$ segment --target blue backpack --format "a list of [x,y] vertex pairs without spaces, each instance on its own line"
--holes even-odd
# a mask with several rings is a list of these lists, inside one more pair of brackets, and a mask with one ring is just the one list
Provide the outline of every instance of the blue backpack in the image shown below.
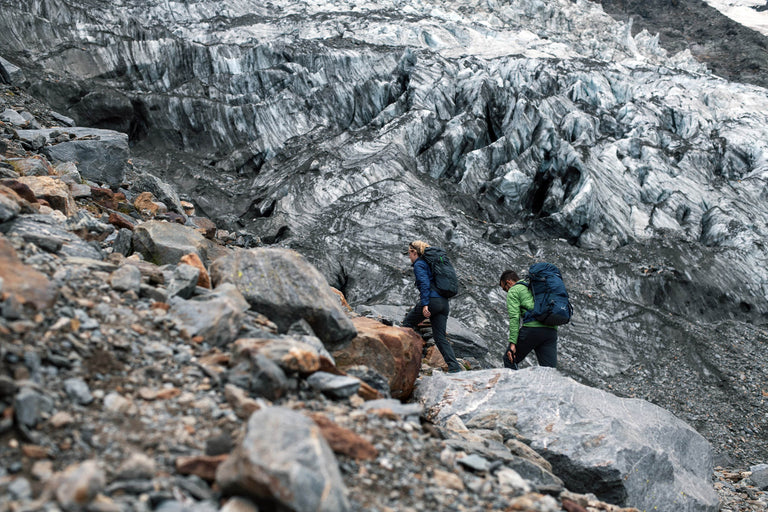
[[548,263],[537,263],[529,267],[529,280],[527,284],[534,298],[534,306],[533,310],[526,312],[523,318],[523,324],[535,320],[547,325],[552,326],[563,325],[570,321],[573,311],[560,271],[555,265]]
[[434,287],[441,296],[445,298],[449,298],[455,296],[458,292],[458,280],[455,270],[446,253],[443,249],[435,247],[427,247],[422,256],[429,266],[433,276]]

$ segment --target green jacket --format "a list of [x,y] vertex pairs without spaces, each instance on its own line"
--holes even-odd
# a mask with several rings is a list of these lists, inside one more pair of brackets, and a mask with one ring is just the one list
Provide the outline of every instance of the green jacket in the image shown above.
[[[517,283],[508,290],[506,300],[509,319],[509,344],[516,344],[520,328],[520,322],[525,313],[534,308],[534,298],[527,285],[522,281]],[[548,327],[556,329],[556,326],[549,326],[533,320],[522,325],[526,327]]]

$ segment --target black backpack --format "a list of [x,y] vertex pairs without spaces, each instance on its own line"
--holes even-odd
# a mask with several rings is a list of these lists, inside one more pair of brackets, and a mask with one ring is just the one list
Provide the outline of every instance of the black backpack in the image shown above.
[[434,287],[439,294],[446,299],[455,296],[458,292],[458,280],[455,270],[446,253],[443,249],[435,247],[427,247],[422,256],[429,266],[433,276]]
[[566,324],[570,321],[573,311],[560,271],[555,265],[548,263],[536,263],[529,268],[529,280],[526,284],[534,296],[534,309],[524,314],[523,323],[536,320],[546,325],[554,326]]

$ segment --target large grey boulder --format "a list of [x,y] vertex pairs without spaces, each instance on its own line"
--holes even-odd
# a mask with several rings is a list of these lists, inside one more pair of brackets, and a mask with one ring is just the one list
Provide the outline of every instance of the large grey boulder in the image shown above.
[[265,314],[277,325],[281,332],[285,332],[300,319],[305,320],[330,351],[341,348],[357,335],[357,331],[339,304],[338,297],[333,293],[324,277],[297,252],[284,249],[261,248],[244,251],[237,251],[213,262],[210,272],[214,287],[226,282],[234,283],[255,311]]
[[224,495],[247,496],[260,504],[275,505],[297,512],[343,512],[350,509],[345,493],[345,487],[333,452],[321,434],[319,428],[310,418],[293,410],[277,407],[271,407],[253,413],[248,421],[244,438],[232,454],[217,470],[216,481]]
[[518,416],[516,427],[522,437],[552,464],[553,472],[564,481],[567,488],[576,492],[591,492],[608,502],[645,510],[672,510],[686,512],[716,512],[720,503],[711,483],[713,460],[710,444],[692,428],[665,410],[640,399],[626,399],[580,384],[550,368],[537,367],[518,371],[499,369],[463,373],[460,377],[435,376],[421,379],[415,395],[439,424],[456,414],[466,423],[487,411],[509,409]]
[[153,220],[141,224],[134,229],[132,241],[134,250],[143,255],[145,259],[158,265],[173,264],[178,264],[182,256],[195,252],[203,262],[207,262],[224,253],[225,249],[215,244],[207,239],[195,229],[181,224]]
[[70,140],[44,146],[41,151],[54,163],[65,162],[77,162],[78,169],[83,178],[114,187],[121,185],[124,180],[129,158],[128,136],[124,133],[108,130],[80,127],[31,130],[21,130],[17,132],[21,140],[33,141],[42,135],[46,140],[51,141],[50,137],[51,133],[69,134]]

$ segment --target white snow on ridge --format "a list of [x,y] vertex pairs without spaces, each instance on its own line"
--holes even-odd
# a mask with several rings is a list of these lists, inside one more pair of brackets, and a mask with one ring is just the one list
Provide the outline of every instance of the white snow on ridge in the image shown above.
[[743,25],[759,32],[768,36],[768,10],[764,11],[757,11],[756,7],[766,7],[766,0],[705,0],[709,5],[715,8],[726,16]]

